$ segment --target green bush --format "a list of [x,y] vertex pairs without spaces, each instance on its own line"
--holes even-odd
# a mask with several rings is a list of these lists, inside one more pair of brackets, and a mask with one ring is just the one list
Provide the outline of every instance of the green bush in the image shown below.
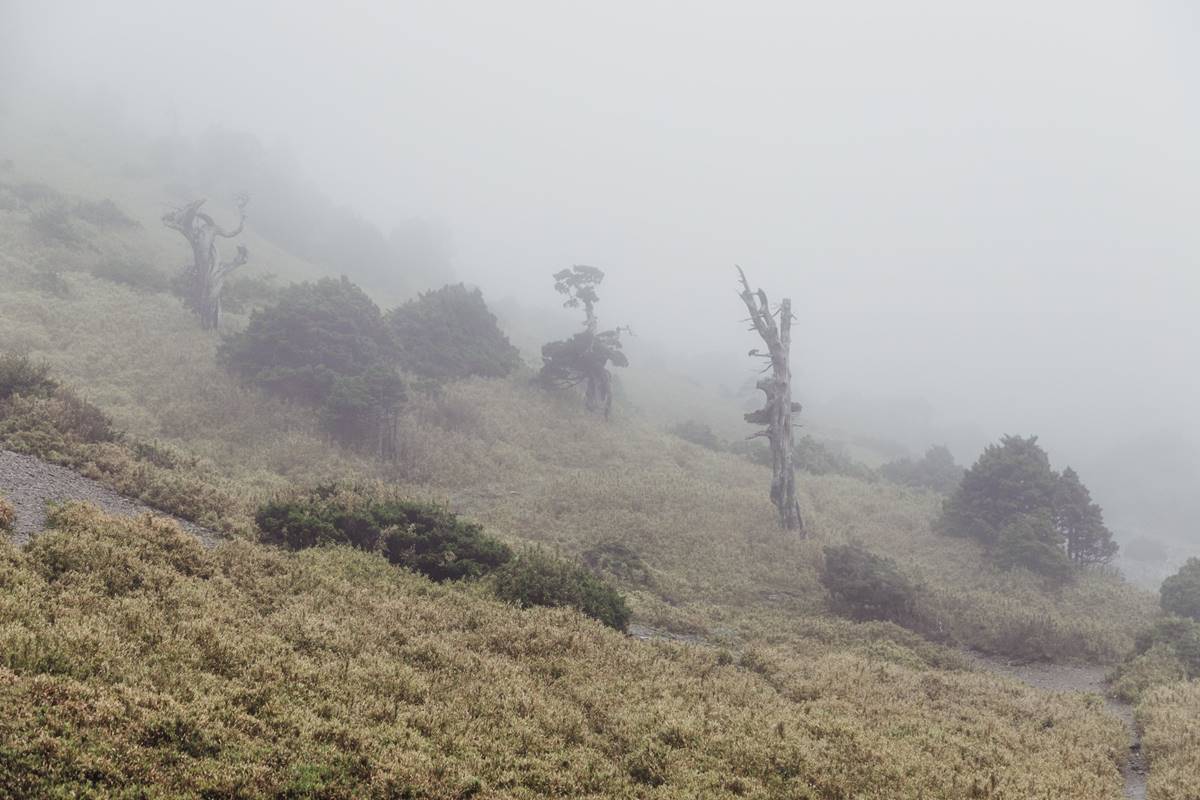
[[1168,613],[1200,621],[1200,558],[1190,558],[1177,573],[1165,579],[1160,587],[1160,599],[1162,608]]
[[277,285],[274,274],[264,275],[237,275],[227,281],[221,296],[223,309],[231,313],[240,314],[258,308],[265,307],[278,301],[281,295],[281,288]]
[[920,588],[902,574],[893,560],[875,554],[856,544],[825,547],[820,580],[835,602],[845,612],[858,619],[885,620],[906,624],[913,622]]
[[112,259],[101,262],[92,268],[91,274],[97,278],[144,291],[159,293],[169,291],[171,281],[165,273],[144,262]]
[[435,581],[477,578],[508,562],[513,555],[507,545],[484,533],[481,526],[461,519],[444,508],[409,500],[375,499],[361,492],[333,487],[320,487],[310,492],[274,500],[259,509],[255,517],[263,541],[296,550],[327,544],[346,544],[363,550],[382,553],[392,563],[421,573]]
[[474,376],[505,377],[521,364],[519,353],[499,328],[496,318],[489,310],[480,291],[459,283],[421,294],[418,298],[394,309],[386,317],[399,350],[401,366],[419,376],[445,382]]
[[394,418],[405,396],[403,384],[395,370],[396,349],[378,308],[360,288],[344,278],[292,285],[282,292],[276,304],[254,311],[245,330],[226,338],[218,350],[218,361],[243,380],[274,395],[317,407],[328,432],[345,444],[361,447],[377,447],[383,457],[395,449]]
[[1067,583],[1072,577],[1071,562],[1056,536],[1052,522],[1046,514],[1023,514],[1015,517],[1000,529],[991,553],[993,560],[1002,569],[1025,568],[1046,578],[1053,584]]
[[539,549],[527,549],[495,573],[492,579],[494,592],[500,599],[522,606],[571,607],[617,630],[626,631],[631,614],[622,595],[600,578],[581,565],[550,555]]
[[50,395],[59,385],[50,376],[50,366],[43,362],[35,362],[26,356],[9,353],[0,355],[0,401],[16,395],[45,397]]

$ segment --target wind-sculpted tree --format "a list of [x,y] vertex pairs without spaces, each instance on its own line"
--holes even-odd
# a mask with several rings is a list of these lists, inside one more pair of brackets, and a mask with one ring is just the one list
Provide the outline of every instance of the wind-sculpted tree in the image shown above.
[[583,307],[585,312],[585,330],[567,339],[546,343],[542,349],[543,365],[539,375],[540,382],[547,387],[568,388],[584,384],[586,407],[591,411],[602,411],[607,419],[611,411],[612,399],[611,375],[608,364],[618,367],[628,367],[628,360],[621,348],[620,333],[629,329],[620,327],[599,332],[595,306],[599,301],[595,287],[603,281],[604,273],[596,267],[577,265],[554,274],[556,292],[567,296],[563,306],[571,308]]
[[194,201],[183,208],[171,211],[163,216],[163,223],[168,227],[181,233],[192,247],[193,261],[185,270],[183,277],[183,294],[186,305],[199,316],[202,330],[217,330],[220,321],[221,295],[226,278],[248,260],[248,249],[243,245],[238,244],[235,256],[230,261],[220,261],[215,238],[234,238],[242,232],[246,218],[245,208],[248,202],[248,196],[241,194],[236,197],[239,219],[236,227],[231,230],[219,226],[212,217],[200,210],[207,199],[203,198]]
[[762,289],[752,290],[742,270],[738,267],[742,289],[740,295],[750,314],[751,330],[756,331],[769,349],[765,353],[753,348],[748,355],[762,358],[767,362],[762,371],[772,373],[759,379],[755,385],[767,396],[764,408],[745,415],[746,422],[767,426],[752,437],[765,436],[770,446],[773,475],[770,496],[778,511],[780,527],[804,534],[804,527],[795,493],[794,448],[792,414],[800,410],[800,405],[791,400],[790,344],[792,315],[790,299],[783,299],[777,311],[771,311],[766,293]]

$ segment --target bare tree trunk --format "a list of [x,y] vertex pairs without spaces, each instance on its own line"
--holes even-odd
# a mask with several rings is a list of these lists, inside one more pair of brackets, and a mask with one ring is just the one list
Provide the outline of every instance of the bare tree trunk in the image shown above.
[[750,354],[764,358],[768,362],[763,372],[769,369],[771,374],[759,379],[755,385],[767,396],[764,408],[745,415],[746,422],[766,425],[766,429],[754,435],[767,437],[770,446],[773,472],[770,497],[778,512],[780,526],[786,530],[804,533],[804,527],[795,493],[792,414],[800,410],[799,404],[793,402],[791,394],[790,345],[792,315],[790,299],[784,299],[779,306],[777,323],[770,309],[767,296],[763,290],[752,291],[740,266],[738,270],[742,287],[741,296],[750,314],[750,322],[768,348],[766,354],[753,349]]
[[248,251],[244,245],[239,245],[235,257],[229,261],[219,263],[216,237],[233,238],[242,232],[246,218],[245,209],[248,199],[243,195],[236,198],[240,216],[237,227],[232,230],[223,229],[208,215],[200,211],[205,199],[196,200],[184,208],[164,214],[163,221],[166,226],[180,232],[191,245],[193,262],[187,269],[187,305],[199,316],[202,330],[215,330],[219,327],[221,307],[220,298],[226,278],[236,269],[248,261]]

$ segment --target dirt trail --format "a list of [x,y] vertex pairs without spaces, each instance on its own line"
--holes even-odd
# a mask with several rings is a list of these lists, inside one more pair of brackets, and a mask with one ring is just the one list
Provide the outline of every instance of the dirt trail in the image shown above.
[[1015,679],[1039,690],[1054,692],[1072,692],[1093,693],[1105,697],[1106,709],[1125,724],[1129,735],[1130,746],[1128,760],[1122,771],[1125,779],[1125,797],[1131,800],[1146,800],[1146,765],[1135,723],[1133,707],[1106,695],[1105,667],[1046,664],[1042,663],[1017,664],[967,651],[965,656],[976,666],[987,671]]
[[173,519],[187,531],[198,537],[205,546],[214,546],[217,536],[211,531],[121,495],[100,483],[60,466],[47,463],[35,457],[0,449],[0,496],[4,496],[13,506],[16,512],[16,521],[13,540],[21,544],[44,527],[47,514],[47,503],[60,503],[68,501],[88,502],[111,514],[123,516],[135,516],[148,513]]

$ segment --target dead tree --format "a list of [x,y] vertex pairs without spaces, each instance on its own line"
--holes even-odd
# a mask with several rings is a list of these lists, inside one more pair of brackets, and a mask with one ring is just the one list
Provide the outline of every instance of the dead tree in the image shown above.
[[236,255],[229,261],[220,262],[215,238],[232,238],[239,235],[244,227],[248,197],[243,194],[236,196],[239,218],[236,228],[228,230],[218,225],[213,218],[200,210],[206,199],[201,198],[180,209],[169,212],[162,217],[166,226],[181,233],[192,247],[193,260],[184,272],[184,301],[199,317],[203,330],[217,330],[220,321],[221,295],[226,278],[248,260],[248,249],[243,245],[238,245]]
[[742,289],[740,295],[750,314],[749,322],[767,346],[767,353],[754,349],[748,354],[766,360],[763,372],[771,371],[756,382],[756,387],[765,393],[766,403],[763,408],[743,416],[747,422],[767,426],[750,438],[762,436],[769,440],[773,473],[770,496],[778,511],[780,526],[786,530],[804,533],[804,527],[795,493],[795,476],[793,460],[793,436],[792,413],[800,411],[800,405],[791,400],[790,344],[792,315],[790,299],[783,299],[776,313],[771,311],[766,293],[761,289],[752,291],[742,270],[738,267]]

